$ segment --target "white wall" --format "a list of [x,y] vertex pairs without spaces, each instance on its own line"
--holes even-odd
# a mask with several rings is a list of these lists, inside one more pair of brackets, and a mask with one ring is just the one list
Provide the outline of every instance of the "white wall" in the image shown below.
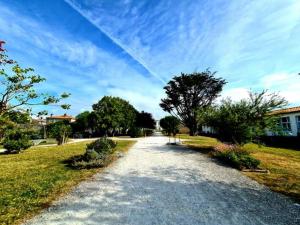
[[[300,116],[300,112],[296,112],[298,113],[290,113],[286,114],[282,114],[278,117],[289,117],[291,126],[291,131],[290,135],[293,136],[297,136],[298,132],[298,128],[299,129],[297,123],[297,118],[295,117]],[[268,131],[267,130],[267,135],[270,136],[274,135],[271,133],[273,132]]]
[[214,134],[215,132],[213,128],[208,126],[202,126],[202,132],[207,133],[209,133]]
[[297,136],[298,131],[297,122],[296,116],[300,116],[300,112],[296,113],[292,113],[285,116],[289,116],[290,117],[291,127],[292,132],[293,136]]

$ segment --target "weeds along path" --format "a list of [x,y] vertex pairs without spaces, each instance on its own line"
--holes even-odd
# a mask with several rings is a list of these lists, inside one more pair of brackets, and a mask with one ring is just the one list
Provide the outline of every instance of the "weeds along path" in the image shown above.
[[31,225],[52,224],[115,224],[128,224],[132,225],[151,224],[180,224],[235,225],[280,224],[284,225],[295,224],[300,224],[300,207],[287,198],[279,194],[271,192],[267,188],[244,176],[237,170],[220,165],[206,156],[183,147],[166,145],[168,138],[160,136],[154,136],[139,140],[127,154],[122,158],[89,181],[84,182],[75,188],[73,192],[58,201],[51,207],[27,223]]

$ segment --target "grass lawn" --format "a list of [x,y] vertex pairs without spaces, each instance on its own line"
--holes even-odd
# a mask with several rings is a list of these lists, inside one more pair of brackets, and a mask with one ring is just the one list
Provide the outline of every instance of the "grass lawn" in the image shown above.
[[[59,196],[69,191],[75,185],[91,176],[102,169],[76,170],[70,169],[64,165],[63,161],[75,155],[83,154],[85,151],[85,147],[88,142],[81,142],[62,146],[40,147],[34,147],[27,150],[22,153],[13,155],[0,155],[0,166],[1,170],[0,175],[0,224],[17,224],[37,213],[42,209],[48,206],[55,199]],[[117,150],[122,151],[128,150],[134,143],[134,141],[123,141],[118,141]]]
[[[249,172],[243,172],[244,174],[262,184],[269,186],[269,188],[273,190],[284,194],[292,197],[300,203],[300,151],[280,148],[269,147],[263,146],[259,146],[255,144],[246,144],[243,148],[250,152],[253,156],[261,161],[261,167],[269,170],[270,174],[259,173]],[[190,137],[187,135],[179,135],[182,140],[183,138],[183,143],[196,150],[208,153],[217,142],[217,140],[213,138],[206,137],[200,136]]]

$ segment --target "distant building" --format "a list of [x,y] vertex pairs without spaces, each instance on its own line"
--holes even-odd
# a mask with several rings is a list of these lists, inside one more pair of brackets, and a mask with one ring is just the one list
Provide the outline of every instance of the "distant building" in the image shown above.
[[61,121],[65,121],[65,120],[70,122],[71,123],[76,121],[77,120],[73,117],[69,115],[65,114],[63,115],[51,115],[51,116],[46,118],[46,124],[49,124]]
[[44,119],[41,117],[39,118],[33,118],[31,119],[32,123],[32,124],[37,125],[42,125],[40,126],[46,125],[46,119]]
[[270,113],[271,115],[275,115],[279,117],[279,122],[284,132],[288,135],[292,136],[296,136],[300,134],[300,106],[296,107],[288,108],[284,109],[276,110]]
[[157,131],[161,131],[160,122],[160,120],[156,120],[156,129]]

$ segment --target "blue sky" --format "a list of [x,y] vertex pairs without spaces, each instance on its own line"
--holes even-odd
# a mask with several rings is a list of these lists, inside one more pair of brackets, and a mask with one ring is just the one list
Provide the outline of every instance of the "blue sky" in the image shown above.
[[[21,65],[35,68],[37,73],[47,78],[47,82],[38,88],[56,94],[67,91],[73,94],[68,101],[73,106],[68,113],[75,115],[82,111],[91,109],[91,105],[106,95],[119,96],[130,101],[137,109],[152,112],[157,119],[164,114],[159,107],[160,99],[164,96],[163,87],[172,76],[184,72],[202,71],[208,68],[218,71],[217,75],[225,78],[228,82],[221,97],[230,97],[235,100],[246,97],[249,90],[258,91],[264,89],[279,93],[289,101],[291,106],[300,105],[300,62],[300,0],[258,0],[254,1],[244,0],[162,0],[113,0],[65,0],[16,0],[12,1],[0,0],[0,39],[5,40],[10,56],[19,61]],[[57,114],[64,112],[56,108],[49,108],[50,112]]]

